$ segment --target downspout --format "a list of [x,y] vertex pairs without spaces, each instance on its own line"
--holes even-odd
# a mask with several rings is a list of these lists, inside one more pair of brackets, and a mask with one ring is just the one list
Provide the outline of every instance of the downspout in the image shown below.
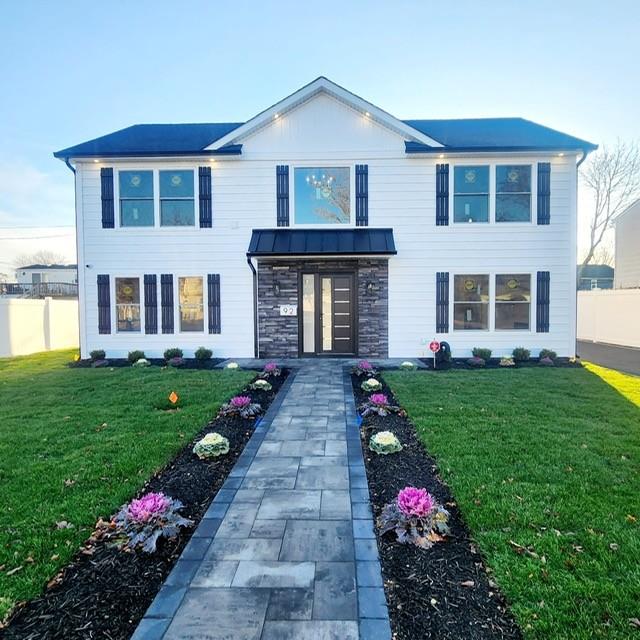
[[76,172],[76,171],[74,167],[70,164],[69,159],[67,156],[64,160],[65,163],[68,168],[72,171],[75,176]]
[[254,345],[254,357],[258,358],[258,321],[257,298],[257,273],[252,261],[251,256],[247,255],[247,263],[252,271],[253,285],[253,321],[254,327],[253,331]]

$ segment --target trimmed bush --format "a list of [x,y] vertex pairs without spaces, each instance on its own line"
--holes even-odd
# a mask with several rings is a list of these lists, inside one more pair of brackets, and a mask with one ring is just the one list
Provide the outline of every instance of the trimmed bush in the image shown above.
[[541,349],[539,355],[540,360],[547,358],[553,360],[557,359],[557,354],[555,351],[548,349]]
[[205,361],[211,359],[212,355],[212,350],[204,347],[199,347],[195,352],[195,356],[196,360],[201,361]]
[[104,350],[94,350],[90,352],[90,359],[95,362],[96,361],[105,359],[106,355]]
[[170,348],[164,351],[164,359],[167,361],[171,360],[175,358],[183,358],[183,353],[182,349],[178,348]]
[[479,358],[485,361],[485,364],[491,358],[492,350],[487,348],[481,348],[475,347],[477,348],[473,348],[472,353],[475,358]]
[[147,358],[146,357],[144,352],[140,350],[133,350],[128,353],[128,357],[127,358],[130,363],[135,363],[139,360]]
[[516,362],[527,362],[530,358],[530,350],[522,347],[517,347],[513,349],[512,354],[513,360]]

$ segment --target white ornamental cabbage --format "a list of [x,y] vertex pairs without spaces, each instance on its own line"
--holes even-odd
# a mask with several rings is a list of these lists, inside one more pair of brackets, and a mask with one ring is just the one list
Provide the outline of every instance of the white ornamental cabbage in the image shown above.
[[361,383],[361,388],[367,392],[378,391],[382,389],[382,385],[377,379],[373,378],[369,378]]
[[405,370],[413,370],[417,367],[416,366],[413,362],[407,361],[405,361],[400,364],[400,369]]
[[229,443],[228,439],[215,432],[207,434],[194,445],[193,452],[201,459],[205,459],[217,457],[225,454],[229,452]]
[[234,370],[239,369],[239,367],[238,363],[234,362],[231,362],[227,364],[226,367],[228,369]]

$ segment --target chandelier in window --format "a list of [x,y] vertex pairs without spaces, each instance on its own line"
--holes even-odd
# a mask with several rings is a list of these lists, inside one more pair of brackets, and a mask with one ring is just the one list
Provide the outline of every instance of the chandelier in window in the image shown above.
[[306,177],[306,181],[311,187],[315,188],[317,198],[327,199],[331,196],[333,187],[334,177],[323,173],[321,176],[311,175]]

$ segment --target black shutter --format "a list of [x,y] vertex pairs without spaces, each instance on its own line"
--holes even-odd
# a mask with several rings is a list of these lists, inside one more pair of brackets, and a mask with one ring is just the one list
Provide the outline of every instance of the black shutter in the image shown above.
[[161,274],[161,304],[162,326],[162,334],[170,334],[174,332],[174,319],[173,296],[173,276],[170,274]]
[[110,280],[109,275],[101,274],[97,276],[97,289],[98,311],[98,328],[99,334],[110,334],[111,332],[110,288]]
[[289,169],[288,165],[278,165],[276,168],[277,204],[277,227],[289,226]]
[[551,165],[547,161],[546,163],[538,163],[537,186],[537,225],[550,225],[550,181]]
[[208,274],[208,330],[210,334],[221,334],[221,312],[220,289],[220,274]]
[[449,322],[449,272],[436,272],[436,333],[447,333]]
[[536,331],[539,333],[549,333],[550,287],[550,271],[539,271],[537,274],[537,292],[536,315]]
[[447,226],[449,223],[449,164],[436,164],[436,226]]
[[356,226],[368,226],[368,165],[356,165],[355,181],[356,195]]
[[145,334],[158,334],[157,303],[157,276],[154,274],[144,274],[144,294],[145,316]]
[[212,201],[211,168],[207,166],[203,167],[199,167],[199,223],[201,228],[212,228]]
[[102,228],[114,228],[114,201],[113,168],[101,168],[101,190],[102,212]]

